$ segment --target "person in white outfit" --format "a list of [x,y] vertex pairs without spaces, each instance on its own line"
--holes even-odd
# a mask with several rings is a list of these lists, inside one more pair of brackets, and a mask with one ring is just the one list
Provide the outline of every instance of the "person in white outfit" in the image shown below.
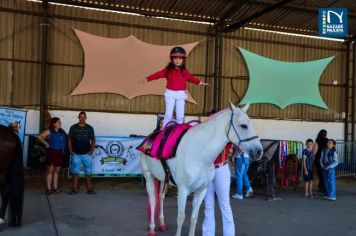
[[211,183],[209,184],[206,195],[204,200],[205,206],[204,214],[205,214],[203,225],[203,236],[215,236],[216,231],[215,226],[215,214],[214,210],[215,200],[215,193],[216,193],[219,205],[221,211],[223,226],[223,236],[235,236],[235,228],[232,211],[230,203],[230,188],[231,176],[229,167],[228,163],[228,159],[232,145],[230,142],[225,148],[219,155],[214,163],[215,169],[215,176]]

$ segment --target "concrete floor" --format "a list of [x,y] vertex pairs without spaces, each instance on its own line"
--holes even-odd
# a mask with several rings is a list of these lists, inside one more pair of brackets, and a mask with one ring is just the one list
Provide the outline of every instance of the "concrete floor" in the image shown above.
[[[54,195],[47,198],[42,187],[42,183],[31,184],[32,180],[28,179],[26,188],[23,226],[19,228],[10,228],[6,226],[0,226],[0,236],[37,236],[41,235],[50,236],[54,235],[73,236],[83,235],[88,236],[137,236],[145,236],[148,225],[145,211],[147,199],[145,189],[139,180],[127,180],[123,182],[119,179],[113,180],[96,180],[97,195],[86,195],[84,185],[79,194],[74,196],[68,194],[69,186],[66,182],[63,194]],[[238,236],[253,236],[257,235],[270,236],[277,236],[281,235],[290,236],[329,236],[356,236],[356,179],[342,179],[337,181],[337,202],[325,201],[320,195],[315,199],[304,199],[301,187],[300,192],[296,193],[291,189],[285,190],[277,195],[283,199],[279,201],[267,202],[263,196],[257,195],[250,199],[240,201],[233,199],[231,200]],[[158,235],[174,235],[176,224],[177,205],[175,197],[167,197],[165,204],[165,214],[168,231],[164,233],[158,233]],[[217,210],[217,235],[222,235],[222,229],[219,210]],[[201,209],[196,231],[196,235],[201,235],[201,228],[203,217]],[[189,221],[186,217],[182,235],[188,235]],[[190,217],[191,201],[187,205],[187,217]],[[52,218],[50,208],[53,214]]]

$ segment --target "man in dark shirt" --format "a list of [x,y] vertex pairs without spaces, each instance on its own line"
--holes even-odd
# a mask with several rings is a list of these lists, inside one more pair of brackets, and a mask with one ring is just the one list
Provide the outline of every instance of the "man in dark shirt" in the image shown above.
[[94,151],[95,143],[95,136],[93,127],[86,123],[86,113],[83,111],[78,115],[79,123],[72,125],[69,132],[68,139],[68,147],[71,154],[71,170],[73,181],[73,188],[71,194],[78,194],[78,173],[79,175],[81,165],[83,165],[84,172],[86,177],[87,187],[87,194],[95,194],[92,188],[91,174],[92,170],[92,154]]

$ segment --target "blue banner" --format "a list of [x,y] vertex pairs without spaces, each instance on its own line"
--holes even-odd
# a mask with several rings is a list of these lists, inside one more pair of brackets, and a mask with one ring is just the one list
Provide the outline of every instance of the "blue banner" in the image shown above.
[[0,107],[0,124],[3,125],[8,126],[12,123],[18,127],[18,134],[22,143],[24,142],[25,133],[26,119],[27,111],[16,109],[10,108]]
[[348,33],[348,9],[346,8],[320,8],[319,11],[318,23],[319,29],[319,36],[326,37],[347,37]]

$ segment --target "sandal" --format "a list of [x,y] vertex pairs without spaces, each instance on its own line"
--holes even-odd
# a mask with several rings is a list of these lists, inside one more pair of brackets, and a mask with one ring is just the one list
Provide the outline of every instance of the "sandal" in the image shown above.
[[46,189],[45,194],[49,196],[50,195],[54,194],[53,190],[47,190]]
[[96,194],[96,192],[92,190],[87,190],[87,194]]
[[63,192],[61,190],[57,189],[53,189],[53,192],[56,194],[61,194]]
[[74,190],[73,190],[68,194],[72,195],[76,195],[78,192]]

